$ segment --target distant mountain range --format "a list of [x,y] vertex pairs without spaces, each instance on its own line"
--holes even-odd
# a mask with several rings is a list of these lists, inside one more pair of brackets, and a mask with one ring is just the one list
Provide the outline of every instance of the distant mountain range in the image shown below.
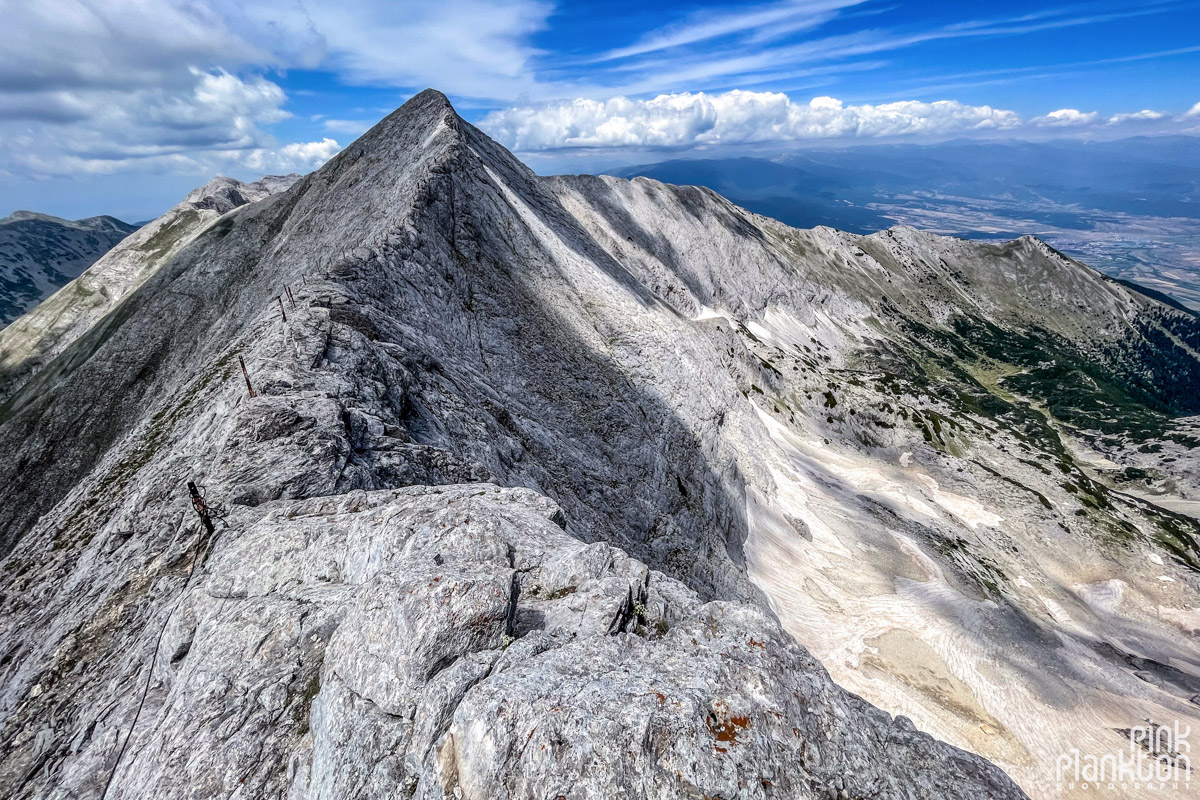
[[72,221],[30,211],[19,211],[0,220],[0,327],[5,326],[78,275],[119,242],[139,227],[106,215]]
[[683,159],[610,170],[608,174],[624,177],[644,176],[671,183],[707,186],[750,210],[798,227],[824,225],[856,233],[870,233],[900,223],[929,231],[978,239],[1009,239],[1029,233],[1113,276],[1133,281],[1173,296],[1193,308],[1200,308],[1200,137],[1139,137],[1113,142],[1056,141],[1043,143],[958,141],[933,145],[889,145],[807,150],[773,158]]
[[[1168,295],[1194,309],[1200,309],[1200,137],[1138,137],[1114,142],[1055,141],[1042,143],[957,141],[932,145],[906,144],[813,149],[770,158],[752,157],[671,160],[608,170],[604,174],[630,178],[644,175],[670,184],[706,186],[752,211],[801,228],[823,225],[863,235],[901,224],[964,238],[1005,240],[1029,233],[1110,275]],[[74,221],[20,210],[0,221],[0,329],[65,285],[145,222],[130,224],[106,215]],[[232,208],[246,201],[233,196],[243,184],[220,177],[191,199],[224,193],[222,203]]]

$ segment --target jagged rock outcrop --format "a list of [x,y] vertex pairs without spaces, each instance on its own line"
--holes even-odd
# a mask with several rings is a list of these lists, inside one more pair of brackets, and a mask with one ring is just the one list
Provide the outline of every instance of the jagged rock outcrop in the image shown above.
[[[696,189],[596,178],[539,178],[426,91],[292,188],[230,211],[155,269],[0,405],[0,547],[6,553],[0,621],[0,785],[14,797],[342,797],[414,793],[420,797],[1020,797],[1023,792],[986,760],[938,742],[839,689],[805,647],[857,693],[1011,769],[1035,795],[1054,796],[1053,759],[1066,740],[1090,752],[1124,746],[1112,728],[1170,714],[1189,719],[1194,644],[1177,632],[1194,597],[1195,523],[1159,503],[1188,501],[1195,460],[1175,415],[1191,412],[1196,318],[1095,274],[1028,239],[1002,246],[967,245],[898,229],[871,237],[788,229]],[[1171,490],[1111,486],[1099,453],[1112,460],[1155,459]],[[224,521],[205,539],[185,487],[195,480]]]
[[[551,521],[562,512],[537,492],[474,484],[365,492],[237,509],[215,542],[194,541],[161,582],[174,596],[158,642],[134,641],[134,654],[153,644],[158,665],[144,680],[138,656],[121,659],[132,702],[148,679],[149,701],[128,731],[98,727],[76,741],[55,780],[55,792],[77,796],[140,797],[287,796],[337,798],[400,796],[427,798],[682,796],[806,797],[877,796],[1018,795],[998,770],[937,742],[837,688],[814,660],[762,608],[727,602],[702,603],[689,589],[605,544],[584,545]],[[646,586],[642,624],[614,634],[608,630],[630,586]],[[129,634],[87,627],[71,636],[72,654],[82,654],[91,636]],[[65,677],[40,679],[41,692],[54,691]],[[113,771],[110,750],[119,743],[125,757]],[[25,761],[26,773],[44,765]]]
[[46,298],[54,291],[76,277],[105,253],[138,228],[109,216],[101,216],[72,221],[34,212],[18,211],[0,220],[0,328],[4,327]]

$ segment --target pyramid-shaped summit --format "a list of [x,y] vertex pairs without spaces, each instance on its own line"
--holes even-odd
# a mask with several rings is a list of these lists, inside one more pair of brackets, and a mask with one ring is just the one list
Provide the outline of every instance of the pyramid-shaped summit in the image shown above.
[[[706,190],[594,177],[540,178],[455,113],[443,94],[421,92],[312,175],[217,217],[142,273],[141,281],[36,372],[13,370],[0,415],[0,544],[6,556],[0,615],[4,685],[0,716],[0,790],[9,797],[415,797],[1024,797],[993,759],[1031,786],[1052,768],[1025,746],[1037,736],[1070,746],[1063,720],[1028,679],[1038,662],[1114,678],[1086,690],[1096,706],[1111,702],[1124,665],[1063,662],[1054,621],[1013,593],[996,603],[1006,569],[1040,582],[1039,559],[1100,551],[1080,519],[1059,471],[1029,469],[1035,447],[1072,469],[1050,424],[957,366],[980,343],[971,325],[1026,348],[1019,357],[1071,363],[1121,382],[1131,343],[1152,347],[1148,324],[1195,336],[1194,319],[1039,249],[987,246],[898,233],[868,237],[793,229],[744,211]],[[1005,680],[1019,701],[1008,707],[967,687],[952,703],[912,688],[911,653],[954,665]],[[1062,310],[1044,344],[1031,344],[1035,284],[1014,304],[1000,282],[1065,272],[1088,311]],[[934,739],[839,687],[797,636],[825,657],[836,678],[975,754]],[[1086,513],[1144,521],[1151,512],[1113,495]],[[1195,366],[1162,348],[1162,361],[1185,382]],[[935,363],[953,392],[920,389]],[[993,346],[988,364],[1018,358]],[[1066,351],[1090,335],[1094,348]]]
[[416,94],[360,137],[360,142],[385,137],[427,136],[442,124],[454,128],[461,119],[444,93],[432,88],[428,88]]

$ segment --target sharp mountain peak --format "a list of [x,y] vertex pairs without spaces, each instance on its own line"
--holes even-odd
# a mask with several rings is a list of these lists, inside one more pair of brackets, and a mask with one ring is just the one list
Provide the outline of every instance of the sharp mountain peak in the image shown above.
[[445,95],[436,89],[426,89],[408,100],[374,125],[318,171],[338,169],[339,162],[357,159],[372,152],[389,157],[395,155],[396,148],[429,149],[455,141],[462,137],[464,122]]

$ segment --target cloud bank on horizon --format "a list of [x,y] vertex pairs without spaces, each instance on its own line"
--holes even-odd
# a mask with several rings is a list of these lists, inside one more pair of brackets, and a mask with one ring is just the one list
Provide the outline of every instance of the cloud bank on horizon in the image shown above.
[[931,102],[903,101],[880,104],[848,105],[831,96],[816,97],[806,103],[795,102],[785,94],[736,90],[718,94],[688,93],[661,95],[644,101],[621,97],[600,101],[581,99],[505,109],[487,114],[479,123],[495,137],[520,153],[567,148],[664,148],[859,138],[931,136],[1044,128],[1110,128],[1130,123],[1174,121],[1185,124],[1198,115],[1195,108],[1171,120],[1170,115],[1150,109],[1108,116],[1066,108],[1024,120],[1014,111],[944,100]]
[[1198,4],[1176,0],[1087,0],[1051,7],[1029,0],[1014,0],[992,14],[976,14],[932,0],[780,0],[701,7],[686,2],[593,4],[543,0],[342,0],[336,5],[305,0],[48,0],[0,0],[0,192],[38,183],[53,197],[52,188],[91,178],[179,178],[186,186],[219,171],[239,175],[312,170],[414,92],[431,85],[448,93],[462,113],[506,145],[526,153],[609,149],[717,147],[753,143],[990,135],[1111,137],[1144,132],[1200,132],[1200,107],[1194,82],[1200,51],[1190,34],[1200,22]]

